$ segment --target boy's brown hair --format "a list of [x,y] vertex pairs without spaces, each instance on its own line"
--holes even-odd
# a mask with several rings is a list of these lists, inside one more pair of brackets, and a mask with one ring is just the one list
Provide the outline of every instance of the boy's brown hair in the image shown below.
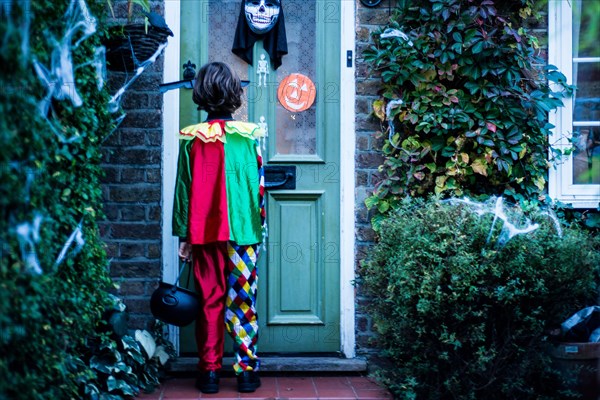
[[232,113],[240,107],[242,103],[242,92],[241,81],[235,72],[227,65],[221,62],[212,62],[202,66],[197,75],[193,91],[193,101],[198,105],[198,109],[207,111],[209,113]]

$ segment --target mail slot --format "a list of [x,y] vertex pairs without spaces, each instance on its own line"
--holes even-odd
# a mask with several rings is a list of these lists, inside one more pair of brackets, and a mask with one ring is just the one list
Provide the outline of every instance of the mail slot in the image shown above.
[[269,165],[264,167],[265,183],[265,188],[268,190],[284,190],[282,189],[292,190],[296,188],[296,166],[284,166],[280,165],[274,166]]

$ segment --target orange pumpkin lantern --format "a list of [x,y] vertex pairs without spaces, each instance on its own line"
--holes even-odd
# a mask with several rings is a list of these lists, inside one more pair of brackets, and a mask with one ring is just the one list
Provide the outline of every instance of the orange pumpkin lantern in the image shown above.
[[304,75],[299,73],[292,73],[283,79],[279,85],[277,93],[278,99],[281,105],[288,110],[294,112],[299,112],[304,111],[311,107],[315,100],[316,92],[316,88],[311,79]]

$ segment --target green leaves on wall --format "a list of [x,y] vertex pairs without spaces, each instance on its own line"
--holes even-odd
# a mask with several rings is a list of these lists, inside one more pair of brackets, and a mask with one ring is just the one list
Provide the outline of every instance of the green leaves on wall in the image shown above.
[[[385,162],[380,168],[381,181],[368,205],[384,212],[397,204],[399,199],[407,195],[418,196],[435,193],[441,196],[474,196],[502,195],[514,201],[543,201],[548,169],[560,153],[549,155],[548,137],[553,126],[547,123],[547,114],[562,105],[562,99],[574,90],[566,82],[564,76],[552,66],[545,66],[536,37],[525,28],[525,18],[534,13],[532,1],[508,2],[490,1],[464,2],[456,0],[422,0],[418,1],[401,1],[386,30],[373,35],[374,44],[365,51],[365,58],[382,78],[381,98],[373,103],[373,114],[388,128],[379,134],[387,139],[383,147]],[[402,102],[386,112],[390,101]]]

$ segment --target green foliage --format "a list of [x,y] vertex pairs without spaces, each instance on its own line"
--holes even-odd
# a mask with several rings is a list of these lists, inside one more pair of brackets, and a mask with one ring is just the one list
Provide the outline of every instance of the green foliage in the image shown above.
[[548,169],[548,137],[552,126],[547,121],[547,113],[563,105],[561,99],[572,92],[563,75],[552,66],[541,67],[545,64],[540,57],[536,37],[524,27],[526,18],[534,13],[531,0],[522,0],[517,2],[441,0],[422,0],[418,1],[401,1],[387,29],[397,29],[407,37],[380,37],[380,31],[373,36],[374,44],[365,51],[365,59],[382,77],[382,98],[373,104],[375,116],[388,124],[388,131],[380,134],[387,138],[383,147],[385,162],[380,168],[381,182],[367,204],[383,212],[393,209],[404,196],[424,196],[433,193],[443,196],[468,196],[484,198],[490,195],[502,195],[515,201],[543,199]]
[[[534,207],[530,207],[531,222],[540,224],[537,230],[502,242],[502,224],[490,214],[478,215],[471,207],[454,203],[418,200],[404,200],[399,208],[381,223],[379,241],[360,271],[361,280],[367,293],[373,296],[367,310],[372,314],[379,334],[378,341],[394,367],[382,371],[385,381],[400,399],[517,399],[568,398],[568,391],[562,388],[545,350],[549,331],[581,308],[595,303],[600,281],[600,239],[575,226],[563,226],[561,238],[552,219]],[[507,211],[512,221],[525,222],[525,215],[518,207]]]
[[[98,88],[97,69],[92,61],[101,36],[106,33],[100,23],[97,33],[84,39],[82,30],[74,32],[71,44],[81,39],[79,46],[73,48],[74,82],[63,82],[65,91],[79,94],[83,104],[77,107],[68,99],[53,99],[47,113],[42,115],[40,105],[49,91],[37,74],[36,64],[45,66],[52,73],[59,72],[50,67],[53,58],[57,61],[57,54],[52,52],[66,34],[68,2],[31,1],[27,2],[9,2],[0,12],[0,132],[0,251],[0,399],[86,399],[85,388],[99,380],[98,371],[88,357],[88,339],[95,337],[104,311],[112,302],[107,294],[112,285],[107,269],[108,263],[96,220],[101,216],[101,143],[114,128],[113,116],[108,112],[109,93],[102,87]],[[79,253],[67,252],[63,262],[56,264],[59,252],[81,222],[84,243]],[[91,15],[100,16],[104,4],[89,1]],[[157,376],[149,369],[142,373]],[[148,369],[153,361],[143,364]],[[37,264],[42,271],[34,271]]]
[[106,313],[104,322],[111,327],[106,330],[88,338],[86,358],[88,364],[95,374],[95,378],[87,382],[85,386],[85,396],[106,400],[126,398],[138,395],[140,392],[151,393],[159,386],[159,378],[164,371],[164,367],[168,360],[175,356],[175,350],[172,344],[163,337],[165,325],[157,321],[152,333],[144,330],[136,330],[134,334],[119,334],[120,329],[115,329],[114,316],[125,316],[125,306],[121,301],[115,298],[116,302],[112,313]]

